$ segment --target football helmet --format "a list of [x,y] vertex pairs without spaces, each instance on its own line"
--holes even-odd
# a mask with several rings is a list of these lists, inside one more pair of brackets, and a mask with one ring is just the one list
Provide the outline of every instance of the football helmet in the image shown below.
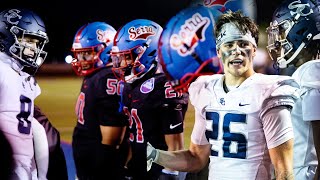
[[193,0],[190,5],[191,7],[201,5],[206,7],[214,11],[215,15],[215,19],[219,17],[218,13],[222,14],[228,11],[229,10],[233,11],[237,11],[240,10],[244,15],[249,17],[255,21],[256,21],[257,17],[257,7],[256,0]]
[[31,11],[26,9],[8,9],[0,12],[0,51],[3,52],[17,60],[22,67],[32,69],[33,72],[36,72],[38,68],[42,65],[48,53],[44,51],[44,47],[49,41],[46,31],[44,23],[38,15]]
[[268,37],[268,43],[267,47],[269,55],[276,63],[279,68],[285,68],[292,64],[296,64],[298,58],[296,58],[299,54],[310,42],[314,40],[319,39],[320,28],[319,24],[320,20],[319,5],[319,1],[303,0],[286,0],[276,9],[273,15],[272,21],[267,29]]
[[181,11],[169,20],[164,29],[159,41],[159,60],[163,70],[170,80],[173,87],[176,91],[186,92],[190,83],[195,80],[198,76],[207,74],[222,73],[222,62],[216,57],[216,46],[214,34],[214,16],[213,11],[203,6],[199,6],[197,7],[190,7]]
[[159,24],[150,20],[144,19],[137,19],[129,22],[119,29],[114,39],[114,46],[112,47],[111,56],[113,63],[113,70],[115,75],[120,79],[126,82],[132,82],[137,79],[141,78],[146,72],[157,69],[157,54],[158,42],[163,29]]
[[85,76],[90,74],[96,70],[104,66],[109,62],[111,63],[110,52],[113,45],[113,41],[116,31],[113,27],[106,23],[102,22],[94,22],[83,25],[76,33],[72,46],[71,50],[74,54],[74,58],[71,64],[76,74],[80,76]]

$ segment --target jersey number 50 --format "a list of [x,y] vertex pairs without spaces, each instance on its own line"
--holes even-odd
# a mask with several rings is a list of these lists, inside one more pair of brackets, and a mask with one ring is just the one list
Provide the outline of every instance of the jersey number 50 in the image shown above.
[[[212,121],[212,129],[208,129],[208,126],[206,132],[206,136],[209,140],[216,140],[223,141],[222,147],[212,148],[211,153],[212,156],[218,156],[218,151],[215,150],[220,149],[222,149],[223,153],[223,157],[233,158],[246,159],[247,153],[247,139],[245,135],[240,133],[236,133],[230,132],[230,125],[231,123],[244,124],[246,123],[246,115],[244,114],[237,114],[227,113],[222,117],[221,118],[219,113],[215,112],[206,112],[206,117],[207,121]],[[221,134],[219,137],[219,121],[222,121],[222,140],[221,138]],[[220,143],[218,143],[214,145],[220,145]],[[236,146],[236,148],[232,147]]]

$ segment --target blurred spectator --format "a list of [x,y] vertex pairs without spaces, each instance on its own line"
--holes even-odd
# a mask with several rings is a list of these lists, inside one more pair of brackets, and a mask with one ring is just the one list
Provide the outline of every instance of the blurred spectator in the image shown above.
[[276,71],[278,70],[273,66],[274,62],[270,60],[270,57],[265,49],[261,48],[257,48],[256,56],[253,62],[254,67],[255,71],[255,72],[260,73],[272,75],[276,74],[280,74]]

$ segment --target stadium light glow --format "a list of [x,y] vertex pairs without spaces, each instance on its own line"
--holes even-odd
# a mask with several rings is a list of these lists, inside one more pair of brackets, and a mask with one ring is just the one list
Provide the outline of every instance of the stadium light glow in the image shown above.
[[73,59],[71,55],[67,55],[65,58],[65,62],[69,64],[71,63]]

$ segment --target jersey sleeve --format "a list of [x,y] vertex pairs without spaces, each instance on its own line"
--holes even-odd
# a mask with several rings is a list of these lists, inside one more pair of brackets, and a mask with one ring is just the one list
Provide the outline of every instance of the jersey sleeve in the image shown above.
[[211,100],[210,95],[211,92],[208,92],[207,87],[210,82],[215,79],[222,78],[220,77],[224,75],[218,74],[210,76],[202,76],[198,77],[195,81],[191,83],[189,89],[188,88],[190,103],[194,106],[200,108],[205,108],[205,107],[209,102]]
[[293,130],[292,126],[290,110],[287,107],[283,106],[279,106],[271,109],[263,116],[262,120],[263,128],[265,135],[268,148],[269,149],[276,147],[293,138]]
[[210,92],[207,92],[207,86],[213,79],[217,79],[221,77],[223,75],[217,74],[219,75],[207,76],[202,76],[198,77],[195,81],[191,83],[189,89],[188,88],[190,103],[194,106],[195,110],[195,122],[193,130],[191,135],[191,139],[192,143],[199,145],[202,145],[209,144],[205,134],[206,130],[206,119],[204,113],[203,113],[205,108],[209,103],[210,99],[211,101],[210,95],[211,97]]
[[318,108],[320,107],[320,89],[310,89],[303,94],[301,98],[302,100],[302,110],[303,114],[302,114],[304,122],[305,121],[309,121],[320,120],[320,112]]
[[292,78],[288,76],[275,76],[265,84],[263,84],[264,88],[263,86],[265,92],[263,96],[264,100],[262,106],[261,105],[262,108],[260,113],[260,117],[262,117],[266,112],[275,107],[282,106],[286,106],[290,108],[292,108],[295,102],[299,97],[299,86],[296,81]]
[[195,121],[191,136],[191,139],[192,143],[199,145],[205,145],[210,143],[208,141],[205,134],[206,130],[206,124],[205,117],[198,111],[200,110],[195,109]]

